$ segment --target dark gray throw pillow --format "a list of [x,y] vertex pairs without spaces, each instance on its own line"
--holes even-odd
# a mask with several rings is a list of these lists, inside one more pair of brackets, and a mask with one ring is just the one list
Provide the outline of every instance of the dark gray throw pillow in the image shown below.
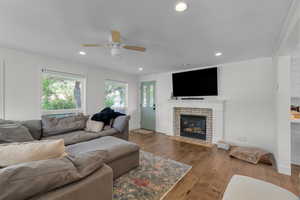
[[46,137],[50,136],[55,135],[61,134],[78,130],[81,130],[85,129],[86,125],[86,123],[89,117],[87,116],[82,115],[78,115],[76,116],[72,116],[60,118],[44,116],[42,118],[42,122],[43,136]]
[[113,128],[117,129],[120,132],[124,132],[128,125],[129,119],[130,121],[130,116],[120,116],[116,118],[113,123]]
[[10,121],[6,121],[6,122],[2,120],[0,123],[0,143],[20,142],[24,142],[33,141],[34,139],[26,127],[18,123]]
[[21,121],[20,123],[28,129],[34,139],[39,140],[41,139],[42,133],[42,127],[41,120],[29,120],[25,121]]
[[11,200],[21,200],[30,198],[36,195],[42,194],[84,178],[102,167],[104,158],[108,154],[104,151],[99,150],[82,154],[79,154],[62,158],[37,161],[24,163],[7,167],[0,170],[0,199]]

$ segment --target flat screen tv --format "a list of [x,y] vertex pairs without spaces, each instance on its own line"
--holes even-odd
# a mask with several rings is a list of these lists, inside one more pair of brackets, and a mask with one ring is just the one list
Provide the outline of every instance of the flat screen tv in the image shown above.
[[189,71],[188,72],[174,73],[172,74],[173,90],[173,96],[176,97],[190,97],[211,96],[218,96],[218,68],[208,68],[208,69]]

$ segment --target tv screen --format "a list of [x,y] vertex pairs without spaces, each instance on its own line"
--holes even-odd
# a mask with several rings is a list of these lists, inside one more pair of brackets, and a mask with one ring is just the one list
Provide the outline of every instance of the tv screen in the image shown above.
[[173,87],[173,96],[176,97],[185,97],[206,96],[217,96],[218,94],[218,69],[216,68],[211,68],[207,69],[199,70],[177,73],[173,73],[172,75]]

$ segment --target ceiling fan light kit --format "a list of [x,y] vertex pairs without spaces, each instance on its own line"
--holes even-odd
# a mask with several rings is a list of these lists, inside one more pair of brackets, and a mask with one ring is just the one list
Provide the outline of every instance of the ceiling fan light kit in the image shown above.
[[81,46],[86,47],[100,47],[109,48],[111,51],[111,55],[113,56],[120,55],[121,53],[121,49],[133,50],[134,51],[145,52],[146,50],[146,48],[138,46],[124,44],[121,40],[121,35],[119,31],[113,30],[112,29],[109,39],[110,40],[108,44],[84,44]]
[[177,1],[175,5],[175,9],[177,12],[181,12],[185,11],[188,7],[187,3],[183,0],[179,0],[181,1]]

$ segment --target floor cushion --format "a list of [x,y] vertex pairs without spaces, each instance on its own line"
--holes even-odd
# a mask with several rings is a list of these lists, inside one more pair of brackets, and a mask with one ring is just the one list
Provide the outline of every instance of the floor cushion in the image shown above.
[[266,151],[259,148],[249,147],[232,147],[229,154],[231,156],[244,161],[254,164],[261,162],[268,164],[272,164],[273,162],[273,155],[269,152]]

